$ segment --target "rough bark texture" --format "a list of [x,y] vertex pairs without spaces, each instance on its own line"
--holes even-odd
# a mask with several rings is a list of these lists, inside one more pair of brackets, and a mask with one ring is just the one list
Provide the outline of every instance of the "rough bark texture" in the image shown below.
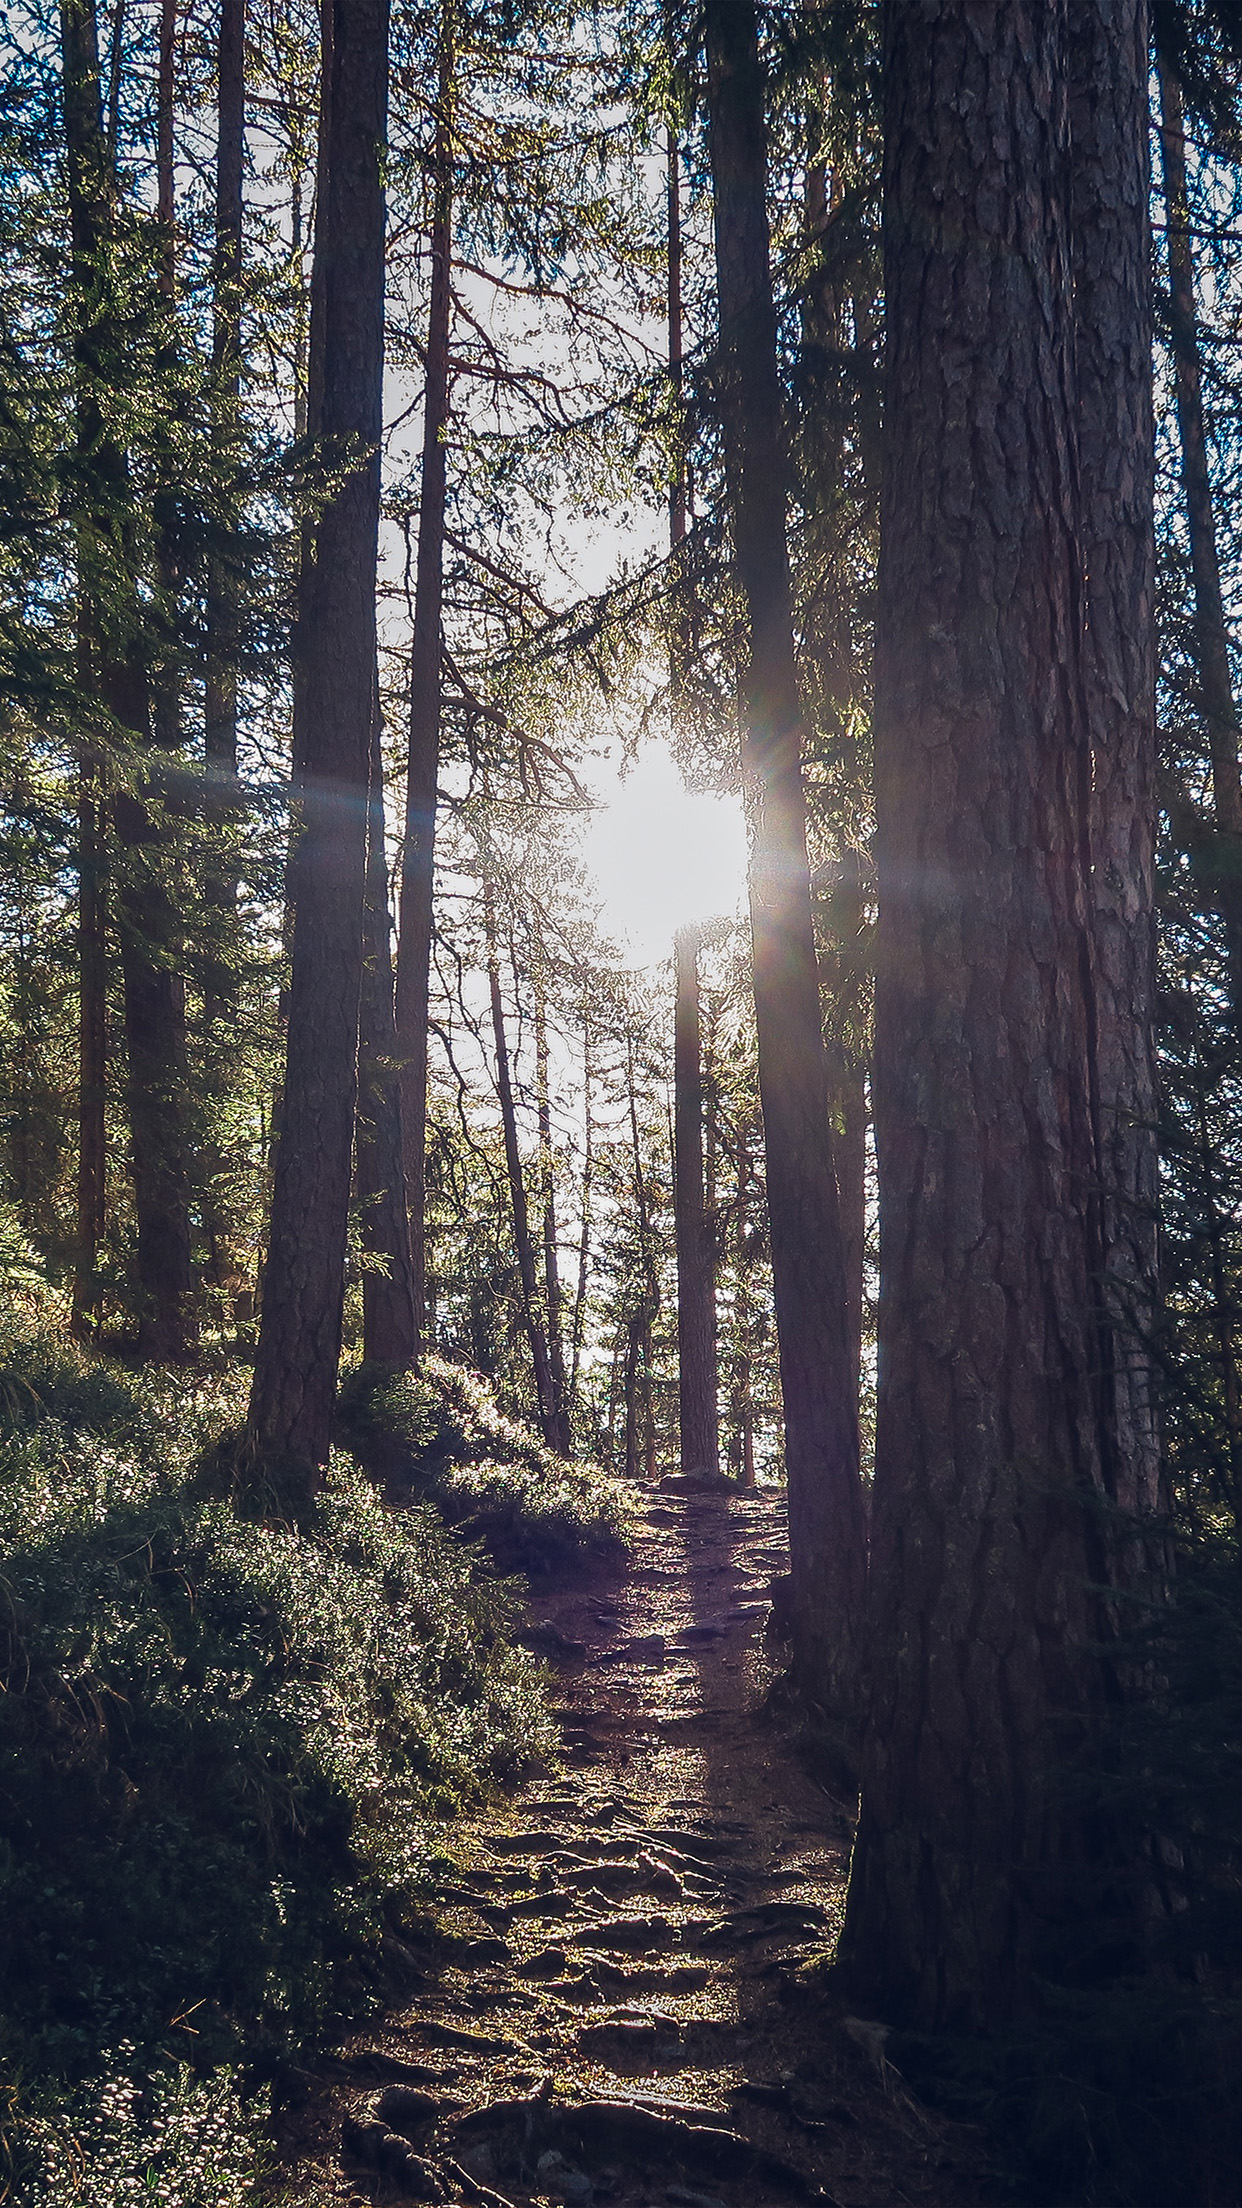
[[252,1437],[269,1462],[283,1465],[287,1499],[295,1505],[310,1491],[327,1454],[339,1359],[356,1082],[369,763],[376,641],[375,604],[380,477],[385,221],[382,168],[386,124],[388,0],[325,0],[320,187],[316,217],[316,263],[312,305],[311,429],[330,453],[352,460],[346,479],[317,517],[300,579],[295,747],[298,819],[289,863],[292,951],[287,1054],[259,1341],[250,1410]]
[[[1083,636],[1065,8],[1055,0],[1025,6],[889,0],[885,39],[887,390],[876,706],[877,851],[880,887],[874,1095],[881,1192],[881,1339],[870,1619],[872,1706],[843,1956],[885,2018],[976,2028],[1019,2009],[1062,1929],[1092,1839],[1053,1775],[1107,1681],[1092,1648],[1104,1626],[1093,1590],[1107,1572],[1101,1511],[1111,1450],[1106,1392],[1099,1384],[1101,1171],[1093,929],[1114,923],[1107,880],[1094,892],[1090,873],[1092,685]],[[1134,555],[1115,580],[1121,598],[1145,570],[1139,493],[1121,530]],[[1140,35],[1131,10],[1114,20],[1133,68]],[[1118,224],[1142,222],[1129,183],[1120,183]]]
[[1092,759],[1090,847],[1094,950],[1094,1072],[1102,1214],[1101,1374],[1106,1486],[1120,1509],[1149,1522],[1163,1509],[1162,1463],[1150,1344],[1157,1313],[1158,1152],[1154,1049],[1156,800],[1154,466],[1147,5],[1144,0],[1079,0],[1069,11],[1071,189],[1082,567],[1086,580],[1085,688]]
[[[107,424],[104,396],[124,353],[113,310],[109,257],[116,179],[101,112],[97,25],[92,0],[63,0],[61,19],[64,100],[76,311],[77,433],[87,481],[78,527],[81,663],[112,725],[110,733],[132,748],[137,791],[117,791],[110,808],[117,847],[116,923],[121,953],[128,1062],[127,1093],[137,1234],[138,1348],[146,1358],[176,1361],[190,1352],[194,1340],[185,1101],[184,997],[179,973],[180,929],[155,796],[144,787],[143,760],[152,743],[143,615],[128,558],[129,460]],[[98,1045],[99,1008],[86,1009]],[[103,821],[95,812],[96,857]]]
[[434,189],[431,243],[431,273],[413,637],[411,654],[409,744],[396,989],[396,1021],[401,1064],[401,1100],[417,1325],[421,1336],[426,1316],[426,1136],[429,980],[433,925],[434,855],[441,726],[441,641],[450,335],[453,198],[452,108],[455,64],[452,0],[445,0],[441,19],[437,121],[433,153]]
[[1239,768],[1239,722],[1233,686],[1207,450],[1195,290],[1194,263],[1187,193],[1184,114],[1180,83],[1172,59],[1162,53],[1159,62],[1162,152],[1174,382],[1195,606],[1195,637],[1200,704],[1207,730],[1212,771],[1213,813],[1220,848],[1206,855],[1213,877],[1213,889],[1224,923],[1235,1021],[1242,1007],[1242,775]]
[[708,0],[705,17],[728,497],[737,570],[748,616],[749,652],[741,699],[743,764],[752,831],[750,890],[755,996],[790,1516],[794,1667],[805,1690],[835,1709],[849,1709],[855,1695],[865,1567],[865,1536],[841,1229],[832,1154],[806,849],[806,816],[801,770],[802,713],[795,660],[785,512],[786,476],[767,224],[764,101],[753,0]]
[[714,1239],[704,1200],[703,1095],[698,967],[699,929],[691,925],[678,930],[675,947],[674,1119],[674,1205],[677,1260],[680,1458],[682,1471],[715,1475],[719,1469]]
[[360,1015],[357,1177],[363,1247],[372,1261],[363,1272],[363,1347],[366,1360],[407,1367],[417,1356],[418,1338],[404,1171],[398,1051],[395,1022],[381,734],[377,679],[369,800],[363,972]]

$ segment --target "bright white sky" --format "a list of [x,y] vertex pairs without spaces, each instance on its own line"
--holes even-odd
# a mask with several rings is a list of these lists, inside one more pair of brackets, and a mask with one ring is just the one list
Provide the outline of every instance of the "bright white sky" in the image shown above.
[[670,959],[676,929],[685,923],[738,914],[745,892],[746,842],[740,798],[688,792],[666,748],[649,741],[624,777],[606,768],[594,778],[594,793],[601,807],[586,824],[581,856],[599,888],[602,927],[643,967]]

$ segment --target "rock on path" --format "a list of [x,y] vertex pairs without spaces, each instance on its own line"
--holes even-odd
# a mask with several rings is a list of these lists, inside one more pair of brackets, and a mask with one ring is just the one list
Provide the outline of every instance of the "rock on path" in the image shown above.
[[883,2034],[845,2015],[819,1981],[842,1915],[850,1819],[798,1762],[763,1702],[777,1667],[763,1641],[771,1579],[786,1569],[783,1495],[707,1488],[670,1476],[649,1502],[628,1571],[534,1604],[529,1639],[556,1667],[565,1768],[490,1815],[454,1829],[459,1873],[440,1914],[443,1936],[411,2006],[348,2042],[320,2072],[287,2142],[296,2159],[333,2168],[335,2194],[352,2205],[414,2199],[484,2208],[779,2208],[804,2200],[850,2208],[980,2208],[996,2196],[978,2140],[918,2107],[884,2059]]

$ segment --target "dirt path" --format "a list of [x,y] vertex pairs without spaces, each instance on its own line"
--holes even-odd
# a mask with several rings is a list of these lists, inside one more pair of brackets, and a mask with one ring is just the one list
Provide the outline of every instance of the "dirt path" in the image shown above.
[[456,1834],[461,1879],[448,1895],[436,1964],[409,2009],[345,2046],[314,2102],[321,2152],[336,2163],[338,2196],[355,2203],[426,2197],[481,2208],[553,2203],[584,2208],[755,2208],[815,2199],[844,2208],[980,2208],[997,2197],[978,2140],[919,2109],[884,2063],[881,2044],[823,1991],[816,1968],[840,1919],[848,1857],[849,1818],[805,1772],[762,1703],[775,1666],[763,1643],[771,1578],[786,1568],[782,1497],[681,1491],[673,1479],[650,1501],[631,1568],[613,1580],[534,1603],[532,1635],[558,1669],[566,1770]]

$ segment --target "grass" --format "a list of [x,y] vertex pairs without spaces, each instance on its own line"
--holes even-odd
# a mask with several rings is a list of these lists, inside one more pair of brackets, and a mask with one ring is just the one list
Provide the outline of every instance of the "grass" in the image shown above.
[[[541,1666],[512,1639],[520,1593],[436,1504],[470,1469],[459,1454],[431,1493],[394,1512],[348,1455],[335,1454],[326,1487],[305,1525],[254,1522],[212,1492],[202,1469],[241,1414],[240,1378],[169,1382],[80,1354],[46,1326],[11,1324],[0,1340],[0,2189],[37,2207],[160,2199],[177,2208],[235,2208],[254,2186],[259,2115],[240,2100],[238,2081],[386,1996],[385,1938],[414,1922],[435,1888],[447,1816],[511,1784],[553,1752]],[[604,1534],[603,1498],[565,1472],[557,1485],[537,1448],[506,1424],[502,1439],[524,1479],[508,1518],[530,1533],[545,1509],[558,1554]],[[504,1519],[502,1462],[482,1470],[462,1526]],[[446,1369],[434,1381],[439,1404],[455,1392]]]

